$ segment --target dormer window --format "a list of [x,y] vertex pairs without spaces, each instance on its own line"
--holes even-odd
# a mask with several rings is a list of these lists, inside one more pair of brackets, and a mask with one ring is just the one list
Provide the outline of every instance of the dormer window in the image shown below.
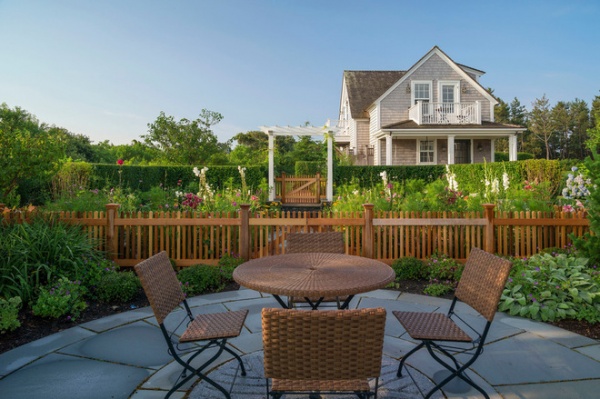
[[412,102],[413,105],[420,101],[424,103],[428,103],[431,102],[432,93],[431,92],[431,81],[412,81],[412,88],[411,92],[413,97]]

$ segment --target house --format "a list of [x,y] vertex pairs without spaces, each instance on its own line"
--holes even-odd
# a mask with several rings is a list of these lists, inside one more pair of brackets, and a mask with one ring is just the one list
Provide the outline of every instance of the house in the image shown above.
[[498,123],[494,122],[494,106],[499,102],[480,84],[479,79],[485,72],[455,62],[436,45],[407,71],[344,71],[340,107],[340,114],[335,139],[338,149],[352,155],[356,165],[414,165],[494,162],[494,141],[501,138],[509,138],[509,160],[517,160],[517,135],[526,129],[521,126]]

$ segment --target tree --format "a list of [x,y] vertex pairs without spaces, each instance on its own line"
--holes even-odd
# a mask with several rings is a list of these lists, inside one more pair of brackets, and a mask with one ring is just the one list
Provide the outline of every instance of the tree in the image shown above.
[[549,107],[549,101],[544,93],[542,99],[536,99],[532,104],[533,108],[530,114],[529,129],[533,134],[535,138],[542,142],[545,148],[546,155],[546,159],[550,159],[550,144],[554,128],[551,116],[551,111]]
[[165,163],[187,165],[204,165],[209,164],[209,160],[222,150],[215,135],[210,128],[222,120],[222,115],[216,112],[203,109],[200,114],[198,119],[191,121],[185,118],[175,122],[174,116],[167,116],[162,111],[155,122],[147,125],[149,129],[147,135],[142,136],[146,144],[160,151],[161,157]]
[[598,147],[600,147],[600,96],[596,96],[592,103],[591,118],[592,123],[595,127],[587,130],[588,138],[586,142],[586,147],[591,151],[593,159],[596,159],[598,152]]
[[570,153],[575,158],[583,160],[587,156],[591,154],[584,145],[588,138],[588,130],[591,126],[590,115],[590,111],[586,102],[576,98],[575,101],[571,102],[570,107],[572,123],[572,136],[569,143]]
[[561,159],[567,159],[570,157],[568,144],[572,133],[572,124],[570,108],[570,104],[560,101],[551,109],[551,121],[554,131],[550,145],[554,154]]
[[11,109],[4,102],[0,107],[0,161],[0,202],[18,205],[18,200],[14,195],[16,189],[21,181],[25,179],[33,179],[46,177],[52,174],[60,160],[64,155],[59,136],[50,134],[46,126],[42,124],[32,115],[18,107]]

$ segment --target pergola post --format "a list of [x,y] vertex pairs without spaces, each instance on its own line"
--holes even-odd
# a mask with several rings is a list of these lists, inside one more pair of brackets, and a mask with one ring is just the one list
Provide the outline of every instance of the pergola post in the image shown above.
[[268,152],[268,159],[269,163],[268,172],[269,197],[269,201],[274,201],[276,193],[274,171],[274,135],[273,131],[268,131],[268,143],[269,147]]
[[327,135],[327,148],[328,152],[327,171],[328,171],[327,176],[327,185],[326,192],[327,202],[331,202],[333,198],[333,132],[329,131]]

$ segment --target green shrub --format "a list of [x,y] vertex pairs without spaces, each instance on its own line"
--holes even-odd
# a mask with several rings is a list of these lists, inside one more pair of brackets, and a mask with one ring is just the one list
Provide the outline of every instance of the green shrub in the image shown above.
[[12,297],[7,300],[0,297],[0,334],[15,330],[17,328],[21,326],[18,316],[22,303],[21,297]]
[[424,262],[414,257],[403,257],[393,261],[392,265],[391,265],[396,274],[396,281],[405,280],[420,280],[426,278],[426,270]]
[[139,280],[133,271],[119,271],[113,270],[104,273],[96,287],[95,293],[97,297],[101,302],[110,303],[125,303],[131,301],[139,292],[141,285]]
[[0,224],[0,291],[0,296],[5,297],[20,296],[25,304],[30,302],[39,288],[61,277],[65,277],[70,280],[82,280],[89,262],[97,262],[104,258],[104,253],[96,249],[98,243],[90,239],[80,226],[38,218],[29,223],[9,225]]
[[455,288],[455,284],[451,282],[447,281],[440,283],[432,283],[427,286],[424,290],[424,294],[437,297],[442,296],[453,291]]
[[49,287],[42,287],[37,300],[32,308],[34,314],[42,317],[46,317],[58,319],[63,316],[67,315],[69,320],[76,320],[79,316],[81,312],[87,308],[87,303],[83,300],[86,290],[79,281],[71,281],[64,277],[58,280],[57,283]]
[[429,279],[429,284],[424,291],[427,295],[438,296],[445,294],[455,289],[462,274],[464,267],[464,265],[445,254],[434,253],[426,262],[426,274]]
[[186,296],[194,296],[208,292],[212,292],[222,290],[226,284],[220,269],[219,267],[207,265],[196,265],[182,269],[177,275]]
[[233,281],[232,274],[236,267],[245,262],[245,260],[235,254],[225,253],[219,260],[218,264],[220,268],[220,272],[225,284],[229,282]]
[[587,267],[588,259],[562,254],[555,254],[546,253],[535,255],[526,260],[515,260],[505,289],[502,294],[499,310],[510,314],[542,321],[552,321],[567,318],[578,318],[593,322],[600,322],[600,289],[595,276],[595,270]]

